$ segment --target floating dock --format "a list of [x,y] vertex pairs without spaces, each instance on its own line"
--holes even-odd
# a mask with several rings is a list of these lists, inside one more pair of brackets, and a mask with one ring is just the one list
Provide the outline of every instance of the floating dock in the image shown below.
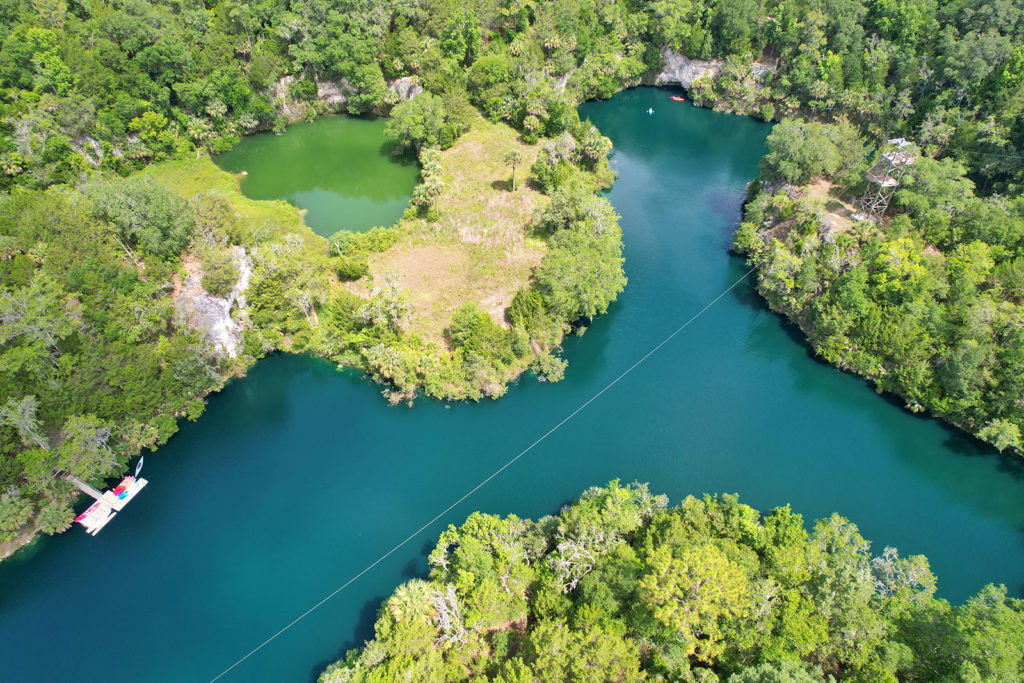
[[116,514],[126,506],[149,482],[145,479],[127,476],[113,489],[102,493],[88,484],[70,476],[67,479],[83,492],[96,500],[86,511],[76,517],[75,521],[83,526],[89,534],[94,536],[112,520]]

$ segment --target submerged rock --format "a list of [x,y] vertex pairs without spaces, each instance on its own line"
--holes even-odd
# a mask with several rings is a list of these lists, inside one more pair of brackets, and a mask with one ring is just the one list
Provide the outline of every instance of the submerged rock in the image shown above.
[[207,292],[202,285],[202,272],[197,261],[185,263],[186,276],[175,299],[175,316],[178,324],[197,331],[220,353],[232,358],[237,357],[242,350],[242,335],[249,325],[245,293],[252,273],[252,261],[241,246],[231,246],[231,251],[239,272],[239,277],[229,294],[225,297],[216,297]]

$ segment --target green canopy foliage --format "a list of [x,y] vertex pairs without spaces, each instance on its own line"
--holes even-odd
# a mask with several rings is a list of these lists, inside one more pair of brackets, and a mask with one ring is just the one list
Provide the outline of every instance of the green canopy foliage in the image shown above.
[[643,485],[591,488],[556,516],[533,521],[474,512],[461,526],[445,529],[429,557],[430,580],[415,578],[398,587],[379,609],[372,639],[327,668],[320,676],[321,683],[404,680],[459,681],[629,681],[662,680],[819,682],[834,680],[1015,680],[1024,673],[1024,601],[1007,598],[1005,587],[988,586],[960,607],[934,597],[935,581],[923,556],[903,558],[891,547],[875,557],[854,524],[837,515],[816,522],[811,533],[787,505],[762,515],[733,496],[687,498],[673,508]]
[[[551,354],[571,323],[604,311],[624,285],[618,217],[591,188],[610,184],[610,141],[576,114],[576,105],[638,83],[661,67],[663,46],[700,59],[720,58],[718,74],[695,81],[689,94],[701,105],[785,120],[773,131],[762,171],[768,183],[804,183],[821,174],[843,185],[857,179],[875,139],[901,134],[914,139],[925,153],[898,191],[894,208],[905,213],[883,234],[816,235],[818,222],[784,193],[766,193],[752,202],[736,243],[759,264],[759,286],[774,307],[795,317],[823,357],[905,397],[912,410],[930,409],[1003,449],[1021,449],[1024,356],[1019,319],[1024,279],[1024,163],[1024,9],[1011,3],[977,7],[970,2],[663,0],[648,3],[547,0],[525,3],[373,2],[214,3],[195,7],[162,0],[82,4],[39,0],[0,3],[0,246],[0,385],[4,401],[1,484],[21,487],[11,510],[24,500],[56,530],[62,488],[48,477],[69,418],[94,419],[111,428],[110,445],[121,463],[138,448],[163,442],[174,430],[174,415],[196,415],[196,398],[217,385],[226,370],[207,347],[171,316],[173,281],[185,249],[198,256],[207,290],[226,294],[239,276],[229,246],[258,247],[250,283],[245,353],[250,360],[276,348],[315,349],[342,363],[356,363],[407,394],[419,388],[448,399],[501,394],[510,369],[531,366],[542,376],[557,380],[565,364]],[[403,300],[384,282],[367,302],[345,291],[329,294],[318,251],[273,223],[244,224],[213,197],[189,204],[148,175],[121,178],[155,161],[229,149],[241,136],[342,107],[351,114],[386,115],[399,151],[450,147],[472,120],[471,106],[516,128],[529,144],[545,139],[529,180],[553,199],[534,219],[549,242],[549,253],[508,313],[507,343],[453,349],[443,359],[402,329]],[[328,249],[331,270],[342,281],[365,277],[381,230],[373,237],[335,240]],[[425,167],[414,201],[425,219],[435,218],[443,174]],[[769,240],[766,220],[800,225]],[[425,91],[403,103],[396,78]],[[88,457],[83,471],[106,471],[105,457]],[[573,181],[588,173],[585,190]]]
[[[958,160],[988,189],[1009,189],[1020,185],[1024,105],[1024,59],[1021,8],[1012,3],[976,10],[971,4],[866,0],[758,3],[751,0],[660,0],[648,3],[604,3],[591,0],[547,0],[516,5],[490,0],[470,6],[436,1],[412,8],[396,0],[362,3],[305,0],[248,5],[230,2],[189,9],[165,0],[140,0],[118,5],[81,7],[58,0],[7,4],[0,27],[0,85],[8,94],[1,102],[0,185],[34,186],[69,181],[91,165],[120,171],[199,148],[217,151],[229,148],[241,135],[341,106],[351,114],[383,114],[401,101],[388,82],[410,76],[428,92],[400,106],[398,133],[404,144],[448,146],[464,127],[467,98],[494,120],[506,120],[530,139],[556,136],[572,127],[575,105],[593,97],[607,97],[660,66],[663,46],[697,59],[724,59],[718,76],[698,80],[691,94],[702,104],[773,118],[808,112],[818,119],[844,118],[873,135],[900,133],[920,141],[930,152]],[[765,56],[778,67],[755,78],[750,62]],[[345,98],[329,105],[317,95],[323,86]],[[294,101],[287,113],[279,108],[278,92]]]
[[799,129],[826,131],[816,137],[830,140],[847,133],[826,133],[834,125],[820,124],[778,125],[768,139],[770,150],[763,163],[760,190],[747,205],[746,217],[735,237],[735,245],[759,268],[758,287],[773,308],[790,316],[804,329],[818,353],[830,362],[874,380],[878,389],[902,396],[912,411],[926,410],[947,419],[1001,450],[1023,450],[1024,409],[1018,399],[1023,388],[1024,340],[1018,322],[1024,311],[1021,265],[1024,254],[1024,204],[1020,197],[979,196],[962,163],[921,156],[906,172],[892,202],[899,214],[879,227],[862,222],[845,229],[802,189],[788,186],[769,193],[780,181],[807,182],[813,175],[840,184],[844,167],[809,164],[802,145],[815,134],[801,135]]

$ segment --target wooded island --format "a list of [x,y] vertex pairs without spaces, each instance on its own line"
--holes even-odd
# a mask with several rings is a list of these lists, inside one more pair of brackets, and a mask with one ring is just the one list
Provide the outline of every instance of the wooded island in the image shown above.
[[855,525],[837,514],[815,522],[812,533],[787,505],[762,515],[733,496],[687,498],[674,507],[643,485],[611,484],[591,489],[556,515],[533,520],[474,513],[459,527],[449,526],[429,556],[431,578],[407,580],[380,606],[372,639],[323,671],[319,683],[409,680],[529,683],[536,681],[662,681],[811,683],[838,680],[870,681],[1009,680],[1020,677],[1024,647],[1024,601],[1006,598],[1005,587],[988,586],[960,607],[934,597],[935,579],[924,556],[903,557],[891,546],[874,556]]

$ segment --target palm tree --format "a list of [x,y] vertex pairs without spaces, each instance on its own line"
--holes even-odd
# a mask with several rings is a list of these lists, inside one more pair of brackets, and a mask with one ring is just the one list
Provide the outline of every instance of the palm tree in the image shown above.
[[523,158],[521,152],[517,149],[514,148],[507,151],[504,156],[504,161],[506,165],[510,165],[512,168],[512,190],[516,191],[516,185],[515,174],[517,165],[522,164]]
[[429,622],[434,612],[433,601],[433,589],[430,583],[421,579],[413,579],[398,587],[386,604],[396,622],[408,618],[423,622]]
[[432,206],[436,212],[436,200],[442,191],[445,184],[439,175],[435,174],[431,174],[424,178],[422,185],[426,194],[430,199]]

